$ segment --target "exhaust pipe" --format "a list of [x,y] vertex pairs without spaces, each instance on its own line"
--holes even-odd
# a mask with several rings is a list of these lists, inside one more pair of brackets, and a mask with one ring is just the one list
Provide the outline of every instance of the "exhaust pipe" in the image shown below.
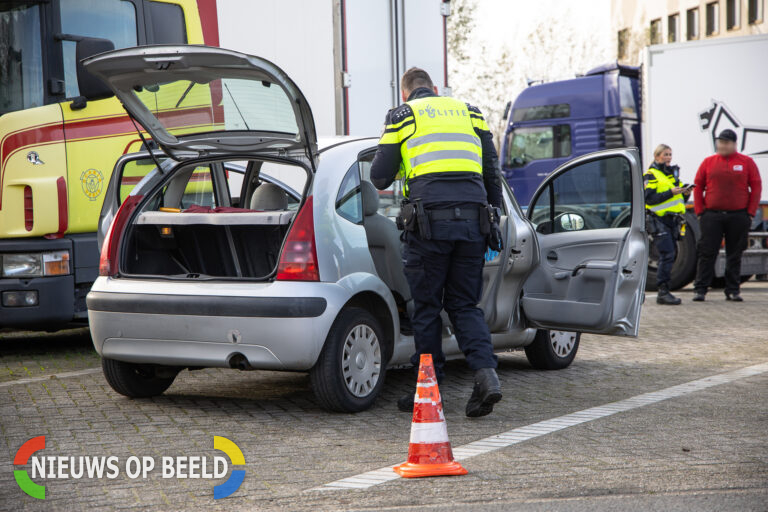
[[250,364],[247,358],[243,354],[239,353],[234,353],[236,354],[231,355],[228,361],[230,368],[239,370],[244,371],[250,371],[255,370]]

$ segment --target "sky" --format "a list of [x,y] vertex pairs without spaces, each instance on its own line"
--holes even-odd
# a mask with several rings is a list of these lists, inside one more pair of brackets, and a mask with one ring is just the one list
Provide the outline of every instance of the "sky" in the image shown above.
[[474,14],[475,26],[470,47],[475,56],[470,63],[455,67],[451,80],[455,95],[480,106],[498,130],[506,102],[514,99],[525,86],[527,79],[551,81],[571,77],[616,58],[610,17],[611,1],[606,0],[477,0]]
[[480,37],[490,42],[514,42],[518,37],[540,21],[556,18],[565,19],[585,33],[604,33],[606,37],[610,37],[610,0],[478,0],[476,19]]

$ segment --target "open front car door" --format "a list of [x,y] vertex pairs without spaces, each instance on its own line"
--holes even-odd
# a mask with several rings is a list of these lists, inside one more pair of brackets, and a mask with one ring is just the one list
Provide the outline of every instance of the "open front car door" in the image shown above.
[[535,327],[615,335],[636,336],[644,294],[648,255],[642,175],[638,150],[634,149],[613,149],[579,157],[558,168],[538,187],[526,215],[535,228],[540,260],[525,282],[523,288],[522,307],[526,318]]

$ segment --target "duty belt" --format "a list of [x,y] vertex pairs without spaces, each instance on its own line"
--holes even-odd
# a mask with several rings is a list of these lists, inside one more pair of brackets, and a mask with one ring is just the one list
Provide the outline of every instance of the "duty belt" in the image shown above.
[[452,208],[450,209],[428,209],[428,214],[431,220],[478,220],[480,216],[478,208]]

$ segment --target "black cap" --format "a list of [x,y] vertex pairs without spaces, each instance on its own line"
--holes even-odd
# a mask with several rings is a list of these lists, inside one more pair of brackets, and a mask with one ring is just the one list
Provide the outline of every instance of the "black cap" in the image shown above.
[[719,135],[715,138],[718,139],[725,140],[733,142],[737,142],[737,136],[735,132],[733,130],[729,129],[724,129],[726,130],[721,131]]

